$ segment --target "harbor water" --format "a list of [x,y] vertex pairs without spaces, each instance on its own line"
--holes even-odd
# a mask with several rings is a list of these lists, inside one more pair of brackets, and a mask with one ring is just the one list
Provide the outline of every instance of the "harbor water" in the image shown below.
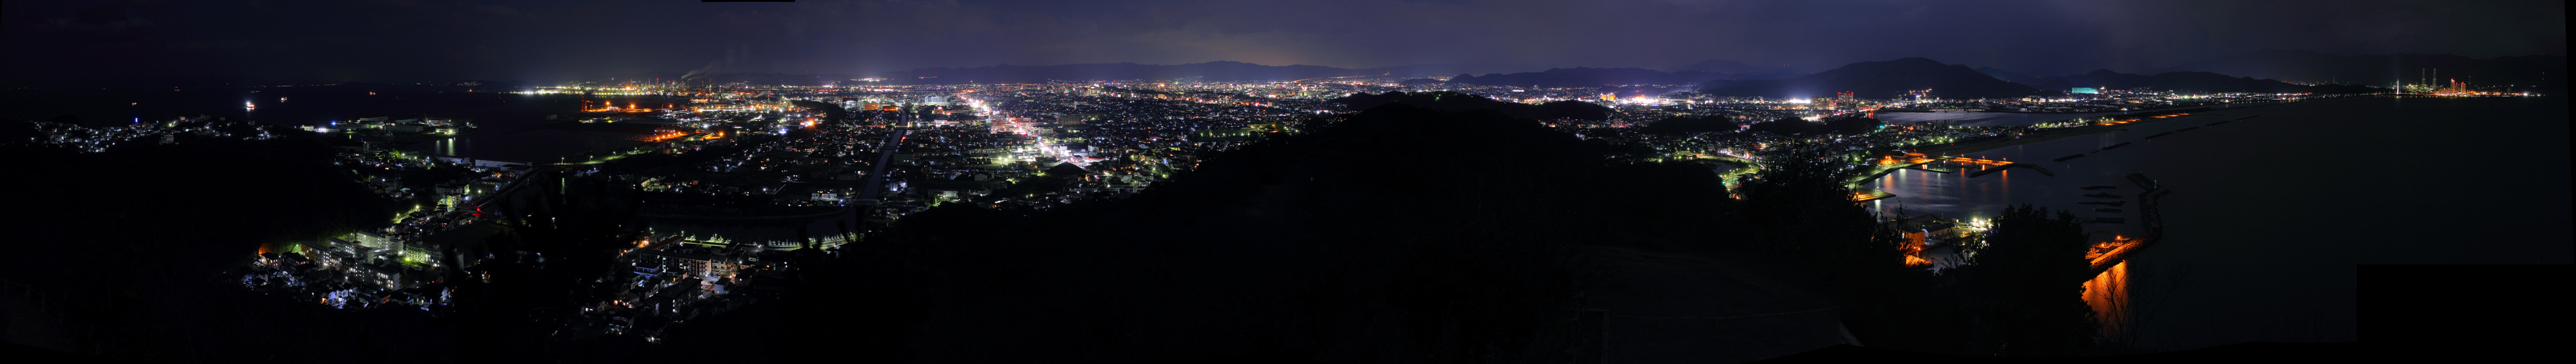
[[[2039,164],[2055,172],[2053,177],[2022,168],[1976,178],[1912,170],[1898,171],[1867,185],[1897,196],[1864,204],[1888,216],[1934,214],[1957,218],[1991,218],[2007,206],[2029,205],[2091,217],[2124,217],[2126,224],[2087,224],[2097,241],[2137,233],[2139,188],[2123,176],[2142,172],[2173,192],[2161,199],[2166,236],[2120,269],[2140,347],[2186,349],[2250,341],[2310,342],[2356,340],[2356,264],[2568,264],[2574,255],[2564,236],[2571,220],[2567,102],[2563,97],[2486,98],[2374,97],[2319,100],[2198,112],[2188,117],[2125,125],[2123,131],[1965,153],[1969,157]],[[2122,207],[2077,203],[2126,201]],[[2050,160],[2077,154],[2086,156],[2056,163]],[[2115,198],[2086,197],[2101,192]],[[2085,186],[2116,186],[2088,191]]]

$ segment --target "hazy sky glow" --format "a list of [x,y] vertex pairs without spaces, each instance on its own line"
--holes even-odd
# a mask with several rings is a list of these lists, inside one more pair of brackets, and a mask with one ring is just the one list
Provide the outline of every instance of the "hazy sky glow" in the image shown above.
[[862,73],[916,68],[1123,62],[1173,64],[1226,60],[1275,65],[1302,64],[1357,68],[1430,63],[1487,64],[1526,70],[1576,66],[1670,68],[1706,59],[1725,59],[1811,71],[1851,62],[1914,56],[2042,74],[2074,73],[2097,68],[2136,71],[2263,49],[2302,49],[2342,54],[2449,53],[2478,57],[2566,54],[2564,3],[2555,1],[2438,2],[2434,1],[1712,1],[1664,0],[1537,1],[1227,1],[805,1],[793,3],[705,3],[693,1],[136,1],[5,1],[8,84],[180,78],[230,82],[432,81],[466,79],[548,80],[647,71]]

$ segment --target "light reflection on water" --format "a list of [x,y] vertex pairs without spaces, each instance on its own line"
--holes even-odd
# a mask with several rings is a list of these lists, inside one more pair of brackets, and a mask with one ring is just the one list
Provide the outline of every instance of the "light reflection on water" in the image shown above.
[[2063,114],[1979,112],[1974,113],[1878,113],[1873,116],[1890,124],[1903,124],[1934,123],[1967,126],[2015,126],[2030,125],[2039,123],[2126,113],[2118,112]]
[[[2192,117],[2125,125],[2115,135],[2083,136],[1972,153],[1966,156],[2033,163],[2055,171],[2054,177],[2021,170],[1977,178],[1908,170],[1865,184],[1895,196],[1864,205],[1893,217],[1896,210],[1958,218],[1989,217],[2016,203],[2072,212],[2079,217],[2119,217],[2128,223],[2082,225],[2098,241],[2136,233],[2139,188],[2124,176],[2144,172],[2175,192],[2161,201],[2167,226],[2163,240],[2086,283],[2085,301],[2110,321],[2104,332],[2159,349],[2190,349],[2246,341],[2351,341],[2356,327],[2352,265],[2367,262],[2445,263],[2535,261],[2521,256],[2565,257],[2564,246],[2517,243],[2560,234],[2564,224],[2498,222],[2500,217],[2564,222],[2567,214],[2564,188],[2511,192],[2494,189],[2495,181],[2565,186],[2565,168],[2527,168],[2566,165],[2566,123],[2565,99],[2420,99],[2359,98],[2315,101],[2194,113]],[[2317,249],[2312,227],[2354,227],[2352,217],[2403,214],[2423,211],[2478,211],[2474,214],[2427,214],[2425,223],[2372,226],[2373,232],[2335,241],[2342,249]],[[2407,153],[2372,153],[2363,158],[2316,158],[2321,154],[2349,151],[2374,152],[2387,145],[2408,147]],[[2432,227],[2463,226],[2498,239],[2456,239],[2460,233]],[[2300,315],[2323,317],[2322,322],[2284,323],[2259,319]],[[2458,241],[2442,250],[2405,249],[2427,240]],[[2112,193],[2124,207],[2076,203],[2111,200],[2083,196],[2096,193]],[[2419,166],[2439,166],[2443,173],[2378,173]],[[2184,277],[2195,266],[2227,279]],[[2482,128],[2428,127],[2474,122]],[[2405,193],[2388,199],[2390,186],[2403,186]],[[2051,160],[2077,154],[2085,156],[2061,162]],[[2083,190],[2084,186],[2115,186],[2104,190]],[[2100,148],[2125,142],[2133,144],[2110,150]],[[2371,175],[2366,179],[2342,178],[2356,173]],[[2121,212],[2095,212],[2093,208],[2116,208]]]
[[[2083,224],[2091,243],[2102,243],[2125,234],[2140,234],[2137,195],[2144,191],[2126,178],[2128,173],[2143,172],[2154,175],[2170,166],[2177,150],[2150,146],[2157,143],[2187,142],[2192,139],[2158,139],[2153,142],[2140,137],[2253,114],[2221,111],[2200,118],[2178,119],[2172,122],[2130,125],[2109,133],[2028,144],[1966,154],[1971,157],[2031,163],[2052,170],[2055,175],[2008,170],[1977,178],[1965,177],[1983,167],[1967,167],[1949,174],[1907,169],[1889,174],[1868,185],[1896,196],[1869,204],[1874,211],[1888,217],[1932,214],[1961,220],[1989,218],[2022,203],[2055,211],[2066,211],[2077,217],[2126,219],[2120,224]],[[2127,262],[2122,262],[2084,283],[2083,299],[2105,321],[2101,331],[2106,339],[2127,334],[2131,298]],[[2079,202],[2125,201],[2121,207],[2081,204]],[[2130,141],[2133,145],[2107,151],[2099,148]],[[2062,162],[2050,161],[2074,153],[2086,156]],[[2086,186],[2114,186],[2109,189],[2085,190]],[[2116,198],[2087,197],[2099,193],[2109,193]],[[2115,209],[2119,212],[2095,211],[2099,208]]]
[[2101,319],[2103,325],[2100,329],[2103,338],[2117,340],[2129,318],[2129,283],[2126,261],[2113,266],[2085,283],[2083,297]]

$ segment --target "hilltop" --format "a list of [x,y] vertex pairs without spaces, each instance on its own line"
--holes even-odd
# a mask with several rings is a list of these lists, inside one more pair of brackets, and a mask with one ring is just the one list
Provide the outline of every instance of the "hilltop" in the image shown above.
[[1973,69],[1979,72],[2006,81],[2036,86],[2046,82],[2047,78],[2040,77],[2018,72],[1989,67],[1981,67]]

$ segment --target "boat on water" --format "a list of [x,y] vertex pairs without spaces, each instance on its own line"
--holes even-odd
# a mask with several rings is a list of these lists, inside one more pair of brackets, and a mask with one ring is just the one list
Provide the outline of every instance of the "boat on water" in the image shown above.
[[2087,186],[2080,188],[2086,190],[2096,190],[2113,189],[2117,188],[2116,186],[2102,185],[2096,185],[2094,186]]
[[2107,193],[2095,193],[2091,194],[2082,195],[2085,197],[2096,198],[2120,198],[2120,196],[2118,195]]

